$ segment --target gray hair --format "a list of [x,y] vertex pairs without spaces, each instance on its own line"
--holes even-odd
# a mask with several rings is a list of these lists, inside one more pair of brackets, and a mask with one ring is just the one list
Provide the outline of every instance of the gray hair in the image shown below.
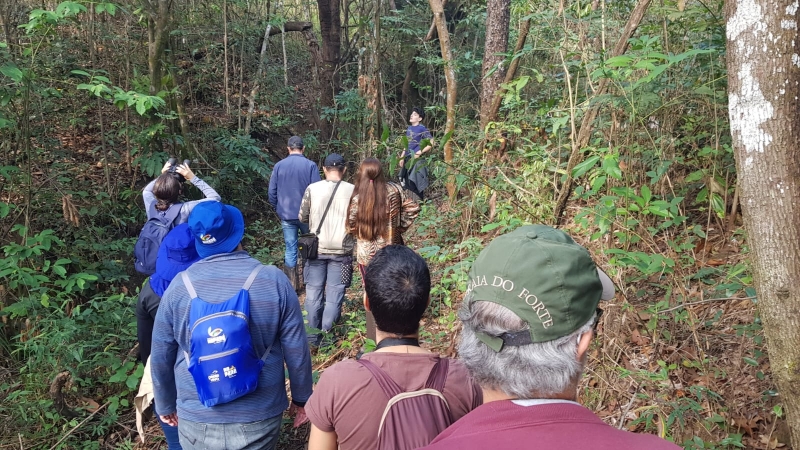
[[484,301],[465,302],[458,315],[463,323],[463,329],[458,349],[460,357],[473,377],[482,387],[494,389],[516,398],[548,398],[566,391],[572,387],[576,387],[585,365],[585,357],[581,362],[576,358],[578,342],[581,335],[592,330],[595,319],[594,315],[586,324],[570,335],[548,342],[530,344],[522,346],[505,346],[500,353],[493,350],[476,336],[477,331],[496,336],[509,332],[516,332],[529,329],[529,325],[507,308],[498,304]]

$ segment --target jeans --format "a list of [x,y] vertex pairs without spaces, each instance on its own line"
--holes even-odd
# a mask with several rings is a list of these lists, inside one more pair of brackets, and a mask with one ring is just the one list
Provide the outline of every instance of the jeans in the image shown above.
[[180,436],[180,444],[184,450],[274,450],[277,444],[283,416],[279,415],[272,418],[250,423],[234,423],[218,424],[193,422],[182,418],[178,419],[178,428]]
[[[308,260],[303,271],[306,290],[305,308],[307,312],[308,326],[328,332],[339,318],[341,314],[341,309],[345,294],[345,285],[342,281],[342,266],[345,261],[351,260],[351,258],[333,255],[319,255],[318,259]],[[313,346],[319,346],[322,338],[322,334],[308,334],[309,344]]]
[[171,426],[161,421],[160,417],[156,414],[159,423],[164,433],[168,447],[168,450],[182,450],[182,448],[179,440],[179,436],[178,427]]
[[294,220],[281,220],[281,225],[283,230],[283,234],[285,242],[285,267],[292,268],[296,266],[298,253],[297,247],[298,239],[298,231],[303,234],[307,234],[309,230],[308,224],[300,222],[300,221],[296,219]]

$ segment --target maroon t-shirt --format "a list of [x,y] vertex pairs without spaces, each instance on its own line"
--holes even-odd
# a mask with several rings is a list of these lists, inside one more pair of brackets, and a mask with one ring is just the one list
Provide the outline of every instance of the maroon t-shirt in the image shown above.
[[[348,359],[340,362],[325,370],[304,409],[311,423],[324,432],[336,432],[340,450],[377,448],[380,419],[389,400],[368,370],[356,361]],[[406,391],[422,390],[430,372],[440,357],[435,354],[377,352],[365,354],[363,358],[378,366]],[[454,422],[482,403],[482,394],[479,386],[473,382],[466,369],[459,361],[451,359],[443,395],[447,400]]]
[[528,406],[520,406],[509,400],[486,403],[468,414],[441,433],[425,450],[478,450],[493,449],[514,450],[547,449],[626,450],[680,450],[679,446],[653,435],[633,433],[617,429],[605,423],[583,406],[573,403],[556,403]]

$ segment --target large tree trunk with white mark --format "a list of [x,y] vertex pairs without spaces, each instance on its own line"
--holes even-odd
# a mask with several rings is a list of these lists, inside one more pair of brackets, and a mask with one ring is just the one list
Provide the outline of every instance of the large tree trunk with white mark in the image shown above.
[[738,0],[727,3],[727,43],[729,90],[729,113],[739,180],[743,216],[751,251],[750,255],[760,310],[769,347],[770,366],[780,394],[780,400],[786,407],[793,448],[800,448],[800,152],[797,147],[800,140],[800,64],[798,30],[798,2],[794,0]]

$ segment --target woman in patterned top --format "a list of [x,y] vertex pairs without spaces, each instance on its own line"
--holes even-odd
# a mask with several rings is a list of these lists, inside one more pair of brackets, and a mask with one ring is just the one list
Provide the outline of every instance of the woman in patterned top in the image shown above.
[[[418,215],[421,207],[408,197],[400,185],[392,181],[387,182],[380,162],[377,158],[370,157],[363,160],[355,181],[355,186],[347,214],[347,229],[356,240],[355,250],[357,262],[363,278],[364,269],[376,252],[385,246],[395,244],[404,245],[402,235],[411,225]],[[367,310],[367,338],[375,339],[372,316]]]

